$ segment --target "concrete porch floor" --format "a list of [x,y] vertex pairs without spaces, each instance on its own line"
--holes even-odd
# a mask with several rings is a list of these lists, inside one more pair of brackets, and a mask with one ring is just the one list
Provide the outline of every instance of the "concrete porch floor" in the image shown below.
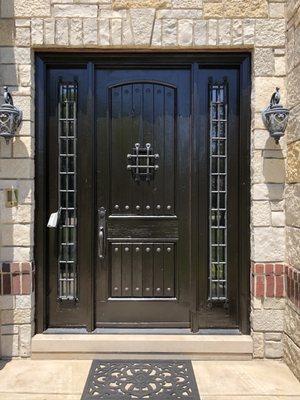
[[[194,370],[200,394],[202,400],[300,400],[300,383],[283,362],[264,360],[254,360],[252,361],[193,361]],[[14,360],[6,362],[0,362],[0,400],[79,400],[82,392],[91,363],[89,360],[29,360]]]

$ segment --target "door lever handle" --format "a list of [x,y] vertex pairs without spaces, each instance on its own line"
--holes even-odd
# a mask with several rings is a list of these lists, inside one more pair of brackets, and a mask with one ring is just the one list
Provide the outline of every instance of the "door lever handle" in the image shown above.
[[102,206],[98,211],[98,254],[100,259],[104,259],[105,257],[106,243],[105,244],[106,238],[106,209]]

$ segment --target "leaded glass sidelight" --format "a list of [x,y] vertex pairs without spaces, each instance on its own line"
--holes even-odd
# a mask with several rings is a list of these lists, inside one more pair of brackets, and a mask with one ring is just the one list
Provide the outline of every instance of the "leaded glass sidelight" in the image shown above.
[[76,250],[77,238],[76,225],[77,221],[76,210],[76,160],[77,150],[76,146],[77,134],[77,85],[75,81],[71,83],[59,83],[59,90],[58,117],[59,124],[58,131],[58,146],[59,150],[58,167],[58,200],[60,213],[59,236],[58,282],[58,296],[60,300],[77,300],[77,269]]
[[209,251],[209,301],[227,301],[227,122],[227,87],[226,78],[221,82],[214,82],[210,79],[209,86],[210,129],[210,135],[209,139],[210,145],[210,162],[209,185],[209,236],[210,240]]

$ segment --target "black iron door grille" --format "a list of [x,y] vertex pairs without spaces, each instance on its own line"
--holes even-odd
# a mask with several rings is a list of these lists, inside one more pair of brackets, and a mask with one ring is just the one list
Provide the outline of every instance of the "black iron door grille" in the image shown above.
[[146,143],[146,147],[141,147],[140,143],[136,143],[132,153],[127,155],[127,159],[131,162],[127,165],[127,169],[131,171],[133,178],[136,182],[145,181],[149,182],[150,180],[154,178],[154,174],[159,168],[157,162],[159,158],[159,154],[153,154],[152,148],[150,143]]

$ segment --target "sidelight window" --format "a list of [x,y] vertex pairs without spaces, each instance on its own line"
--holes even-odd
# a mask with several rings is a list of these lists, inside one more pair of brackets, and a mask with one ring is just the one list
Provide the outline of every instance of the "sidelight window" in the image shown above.
[[59,122],[58,133],[58,147],[59,151],[58,166],[58,200],[60,213],[59,236],[58,280],[58,296],[60,300],[73,300],[77,299],[77,266],[76,253],[77,235],[76,226],[77,222],[76,209],[76,160],[77,150],[76,146],[77,134],[77,85],[75,81],[74,83],[59,83],[59,90],[58,119]]
[[209,259],[209,301],[227,301],[227,124],[228,120],[227,109],[227,84],[225,78],[223,82],[213,82],[210,79],[209,88],[210,128],[210,164],[209,187],[209,208],[210,212],[209,219],[209,234],[210,238]]

